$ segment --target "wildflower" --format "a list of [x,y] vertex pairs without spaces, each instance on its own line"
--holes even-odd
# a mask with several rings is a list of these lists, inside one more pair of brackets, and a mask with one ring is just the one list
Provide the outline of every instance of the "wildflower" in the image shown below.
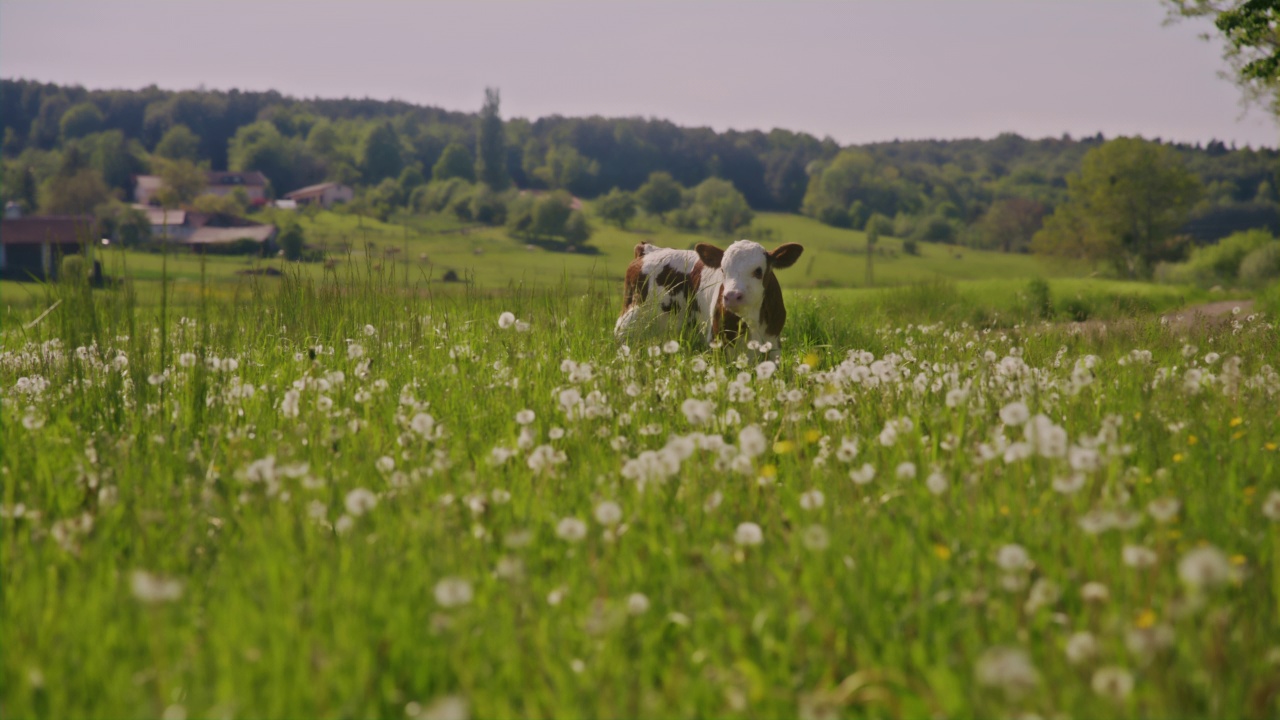
[[671,340],[662,345],[662,352],[668,354],[676,354],[679,350],[679,342],[675,340]]
[[1180,502],[1175,498],[1160,498],[1149,503],[1147,507],[1148,512],[1157,523],[1168,523],[1173,521],[1176,517],[1180,509]]
[[1032,563],[1028,553],[1022,546],[1015,544],[1007,544],[999,549],[996,556],[997,565],[1002,569],[1008,572],[1016,572],[1030,569]]
[[917,474],[917,469],[914,463],[908,462],[903,462],[898,465],[895,471],[895,474],[898,479],[907,480],[915,478]]
[[428,437],[432,434],[435,424],[434,418],[430,414],[420,412],[414,415],[411,421],[410,426],[413,431],[424,437]]
[[470,603],[473,598],[473,590],[471,584],[465,579],[451,577],[440,580],[434,587],[434,595],[436,600],[442,607],[449,608],[456,607]]
[[1236,573],[1225,553],[1211,545],[1193,549],[1183,556],[1178,565],[1178,574],[1183,583],[1194,589],[1209,588],[1225,584],[1234,578]]
[[1134,680],[1132,674],[1124,668],[1109,666],[1100,668],[1094,673],[1091,682],[1091,687],[1098,695],[1118,701],[1130,696],[1134,686]]
[[682,403],[681,409],[687,420],[692,425],[702,425],[708,422],[714,414],[714,405],[711,401],[689,398]]
[[979,657],[975,670],[976,681],[981,685],[1002,689],[1008,696],[1021,696],[1039,685],[1040,677],[1027,652],[1019,648],[995,647],[986,651]]
[[555,466],[563,463],[568,459],[564,451],[559,451],[549,445],[544,444],[537,447],[532,451],[526,461],[527,466],[536,473],[547,474],[554,472]]
[[395,460],[389,456],[381,456],[376,462],[376,466],[378,470],[384,473],[388,473],[395,469]]
[[516,414],[515,419],[516,423],[523,426],[532,423],[536,417],[534,411],[530,409],[523,409]]
[[861,467],[853,470],[849,474],[851,481],[858,485],[864,485],[869,483],[875,478],[875,468],[869,463],[864,463]]
[[354,525],[354,517],[343,513],[334,524],[334,531],[339,534],[344,534],[350,530]]
[[808,549],[812,551],[818,551],[825,550],[829,545],[830,541],[828,533],[825,528],[819,525],[811,525],[804,530],[801,537],[802,544]]
[[606,500],[599,503],[596,507],[594,513],[596,520],[603,525],[610,526],[615,525],[621,521],[623,513],[619,505],[615,502]]
[[560,520],[556,528],[556,535],[562,539],[574,543],[579,542],[585,538],[587,533],[587,524],[578,518],[571,517],[567,517]]
[[1091,581],[1083,585],[1080,592],[1082,600],[1087,603],[1101,603],[1109,601],[1109,589],[1102,583]]
[[175,601],[181,597],[183,590],[183,583],[179,580],[165,577],[140,570],[134,570],[130,576],[130,585],[132,593],[138,601],[148,604],[156,604]]
[[776,372],[777,366],[773,361],[766,360],[758,364],[755,369],[757,377],[760,379],[768,379]]
[[1093,659],[1098,653],[1098,644],[1094,635],[1086,630],[1072,634],[1068,639],[1065,649],[1065,653],[1069,662],[1074,665],[1080,665]]
[[346,495],[344,503],[348,513],[352,516],[357,517],[362,515],[376,507],[377,503],[377,498],[374,493],[364,488],[356,488]]
[[946,407],[951,408],[955,408],[959,407],[965,403],[969,394],[967,390],[956,388],[948,391],[945,398]]
[[515,328],[517,332],[522,333],[526,333],[530,331],[531,327],[530,323],[522,320],[517,320],[515,324]]
[[1088,478],[1082,473],[1074,473],[1064,477],[1056,477],[1052,482],[1052,486],[1055,491],[1065,495],[1074,494],[1083,488]]
[[947,491],[949,487],[949,481],[941,471],[935,470],[926,478],[926,486],[930,493],[937,495],[941,495]]
[[847,463],[852,461],[857,456],[859,449],[857,438],[845,438],[836,452],[836,457],[839,461]]
[[509,329],[515,324],[516,319],[513,313],[509,312],[502,312],[498,319],[498,324],[501,329]]
[[364,347],[356,343],[348,344],[347,353],[348,358],[353,360],[362,357],[364,354]]
[[627,599],[627,611],[630,615],[637,616],[644,614],[650,609],[650,601],[644,594],[636,592],[629,595]]
[[999,415],[1001,420],[1005,425],[1014,427],[1022,425],[1027,422],[1030,417],[1029,409],[1026,404],[1020,401],[1015,401],[1005,406],[1000,410]]
[[751,522],[744,522],[739,525],[735,531],[734,540],[738,545],[747,546],[753,546],[760,545],[763,541],[763,535],[762,530],[759,525]]
[[1137,569],[1144,569],[1155,565],[1158,560],[1158,555],[1152,550],[1143,546],[1135,545],[1125,545],[1122,550],[1122,559],[1125,565]]
[[178,359],[180,367],[191,367],[195,365],[197,359],[195,354],[189,352],[187,353],[182,353]]
[[1061,591],[1058,585],[1052,581],[1045,578],[1040,578],[1032,585],[1028,598],[1024,606],[1027,613],[1033,613],[1042,607],[1053,605],[1061,596]]
[[704,502],[703,506],[704,512],[711,512],[717,508],[723,501],[723,494],[717,490],[711,493]]
[[1280,491],[1271,491],[1262,504],[1262,514],[1273,522],[1280,522]]
[[739,451],[748,458],[753,458],[758,456],[764,452],[767,448],[767,441],[759,426],[753,424],[748,426],[739,432]]
[[815,510],[822,507],[825,499],[823,494],[820,490],[812,489],[800,495],[799,503],[802,509],[809,510]]

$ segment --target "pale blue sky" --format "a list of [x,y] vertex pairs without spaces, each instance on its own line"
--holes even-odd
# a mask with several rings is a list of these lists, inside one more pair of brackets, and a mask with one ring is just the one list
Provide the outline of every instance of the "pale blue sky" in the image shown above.
[[1280,128],[1260,110],[1242,116],[1237,88],[1221,77],[1220,42],[1199,40],[1209,23],[1164,26],[1165,8],[1158,0],[916,0],[837,2],[307,2],[40,2],[5,0],[0,5],[0,74],[102,88],[137,87],[274,89],[296,96],[395,98],[457,110],[478,110],[485,85],[501,87],[504,116],[583,115],[642,115],[723,130],[782,127],[852,143],[903,138],[990,137],[1007,130],[1030,136],[1139,134],[1188,141],[1222,140],[1274,147],[1280,142]]

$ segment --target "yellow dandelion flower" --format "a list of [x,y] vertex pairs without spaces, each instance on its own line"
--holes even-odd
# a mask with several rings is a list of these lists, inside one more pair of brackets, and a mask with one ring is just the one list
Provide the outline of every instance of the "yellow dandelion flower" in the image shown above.
[[1194,435],[1189,435],[1187,439],[1188,445],[1196,445],[1198,442],[1198,438]]
[[1264,444],[1264,448],[1268,451],[1272,451],[1273,452],[1277,450],[1277,443],[1273,442],[1268,442]]
[[1232,440],[1237,440],[1241,439],[1245,435],[1244,431],[1238,431],[1232,434]]
[[811,429],[805,432],[805,436],[806,442],[811,443],[815,443],[821,438],[822,434],[819,430]]
[[1001,506],[999,509],[999,513],[1004,516],[1008,516],[1010,512],[1008,506]]
[[820,360],[819,356],[815,353],[811,352],[804,357],[804,363],[811,368],[816,368],[818,365]]
[[787,454],[793,452],[796,447],[796,442],[789,440],[781,440],[774,443],[773,450],[776,454]]
[[1172,459],[1174,463],[1180,463],[1183,461],[1184,457],[1182,453],[1175,453]]
[[1156,613],[1150,609],[1144,609],[1138,616],[1135,623],[1138,628],[1143,629],[1149,628],[1154,626],[1158,619]]
[[1229,422],[1229,427],[1236,427],[1244,423],[1242,417],[1233,417]]
[[1141,411],[1138,411],[1134,412],[1133,417],[1135,421],[1141,419],[1142,415]]
[[767,478],[776,478],[778,474],[778,471],[776,466],[772,464],[766,464],[761,468],[760,473],[761,476]]
[[1230,561],[1232,565],[1239,566],[1246,564],[1247,560],[1246,556],[1239,554],[1237,554],[1230,557]]
[[933,551],[936,557],[944,561],[946,561],[950,559],[952,555],[952,551],[945,545],[941,544],[935,544],[933,547]]
[[1253,496],[1256,492],[1256,487],[1252,486],[1246,486],[1242,491],[1245,496],[1249,497]]

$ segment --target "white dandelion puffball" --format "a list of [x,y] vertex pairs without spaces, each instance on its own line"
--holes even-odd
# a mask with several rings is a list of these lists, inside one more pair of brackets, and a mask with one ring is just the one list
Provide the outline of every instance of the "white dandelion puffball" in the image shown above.
[[1092,677],[1091,686],[1096,694],[1115,700],[1121,700],[1127,697],[1132,692],[1134,685],[1133,675],[1126,669],[1118,667],[1105,667],[1097,669]]
[[451,577],[440,580],[434,587],[434,595],[437,603],[446,608],[456,607],[470,603],[473,598],[473,590],[471,584],[465,579]]
[[628,596],[627,601],[627,612],[631,615],[636,616],[644,614],[649,610],[651,605],[649,600],[644,594],[636,592]]
[[515,325],[516,319],[513,313],[509,312],[502,312],[498,319],[498,324],[501,329],[509,329]]
[[413,431],[424,437],[430,435],[434,429],[435,421],[431,415],[426,413],[417,413],[412,419],[410,425]]
[[376,329],[373,325],[366,324],[363,329],[364,334],[369,337],[374,337],[377,333]]
[[597,521],[603,525],[610,526],[615,525],[621,521],[623,515],[621,507],[615,502],[606,500],[601,502],[595,507],[594,514]]
[[739,449],[743,454],[749,458],[753,458],[765,452],[767,445],[767,439],[759,426],[753,424],[746,427],[739,434]]
[[1087,631],[1082,631],[1073,634],[1069,637],[1065,647],[1065,653],[1069,662],[1074,665],[1084,664],[1097,656],[1099,648],[1096,638],[1093,634]]
[[562,539],[571,542],[578,542],[584,539],[587,534],[587,527],[586,523],[579,519],[574,517],[567,517],[560,520],[556,528],[556,535]]
[[927,489],[934,495],[942,495],[949,489],[949,482],[945,475],[939,471],[934,471],[927,477],[926,482]]
[[1186,553],[1178,563],[1178,574],[1183,583],[1192,588],[1211,588],[1226,584],[1234,578],[1234,570],[1226,554],[1215,547],[1207,546],[1193,549]]
[[763,533],[761,528],[758,524],[751,522],[742,522],[736,529],[734,537],[735,543],[742,546],[759,546],[763,541]]
[[1272,521],[1280,522],[1280,491],[1271,491],[1262,504],[1262,511],[1265,517]]
[[821,551],[826,549],[830,544],[830,538],[828,532],[823,526],[817,525],[813,525],[806,528],[803,532],[801,537],[802,543],[806,548],[812,551]]
[[823,493],[820,490],[812,489],[800,495],[799,502],[802,509],[807,510],[815,510],[823,507],[825,500]]
[[531,327],[530,323],[521,320],[517,320],[515,324],[515,328],[517,332],[522,333],[526,333],[530,331]]
[[1081,588],[1080,592],[1082,600],[1087,603],[1103,603],[1108,601],[1110,597],[1109,589],[1102,583],[1092,581],[1084,584]]
[[1027,422],[1030,418],[1030,413],[1027,405],[1020,401],[1015,401],[1005,406],[1000,410],[999,415],[1002,422],[1006,425],[1015,427],[1020,426]]
[[1003,689],[1007,695],[1016,696],[1024,694],[1039,685],[1040,677],[1028,654],[1024,649],[1008,647],[995,647],[986,651],[979,657],[975,670],[975,677],[980,685]]
[[1008,572],[1016,572],[1029,569],[1031,565],[1031,559],[1025,548],[1016,544],[1007,544],[999,549],[996,556],[997,565],[1002,569]]
[[377,503],[377,496],[371,491],[364,488],[356,488],[347,494],[344,502],[347,512],[352,516],[360,516],[376,507]]
[[865,463],[859,468],[852,470],[849,475],[852,482],[858,485],[864,485],[870,483],[875,477],[875,467],[869,463]]
[[184,586],[180,580],[165,577],[142,570],[134,570],[130,576],[130,585],[132,593],[136,599],[143,603],[150,604],[156,604],[175,601],[181,598]]
[[524,426],[533,422],[536,416],[533,410],[529,409],[525,409],[518,412],[515,417],[517,424]]
[[388,473],[395,469],[395,460],[389,456],[381,456],[376,462],[376,466],[378,470],[384,473]]
[[903,462],[898,465],[895,471],[895,474],[898,479],[907,480],[915,478],[917,474],[917,469],[915,464],[910,462]]
[[349,359],[358,359],[364,355],[364,348],[360,344],[354,343],[348,344],[347,353]]

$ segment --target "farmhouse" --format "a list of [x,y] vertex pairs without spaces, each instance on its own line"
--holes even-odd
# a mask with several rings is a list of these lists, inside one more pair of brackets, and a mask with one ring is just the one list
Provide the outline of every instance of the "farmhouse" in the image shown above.
[[241,241],[249,241],[270,249],[273,245],[278,230],[274,225],[256,223],[251,220],[224,213],[207,213],[179,210],[170,210],[142,205],[134,205],[147,215],[153,239],[193,248],[199,250],[207,246],[224,245]]
[[[262,173],[255,171],[239,172],[217,171],[207,171],[206,176],[206,186],[203,194],[222,196],[229,195],[237,189],[242,187],[251,205],[261,205],[266,202],[267,179]],[[159,206],[158,195],[164,188],[164,181],[160,176],[148,175],[139,175],[134,177],[134,197],[136,203],[146,206]]]
[[317,205],[327,209],[337,202],[350,202],[354,197],[354,192],[352,188],[343,184],[332,182],[327,182],[301,188],[285,194],[286,199],[295,201],[299,206],[308,205]]
[[68,216],[38,216],[22,217],[15,205],[9,205],[0,224],[0,276],[15,279],[56,279],[61,258],[66,255],[80,253],[84,245],[95,241],[97,229],[93,217],[88,215]]

